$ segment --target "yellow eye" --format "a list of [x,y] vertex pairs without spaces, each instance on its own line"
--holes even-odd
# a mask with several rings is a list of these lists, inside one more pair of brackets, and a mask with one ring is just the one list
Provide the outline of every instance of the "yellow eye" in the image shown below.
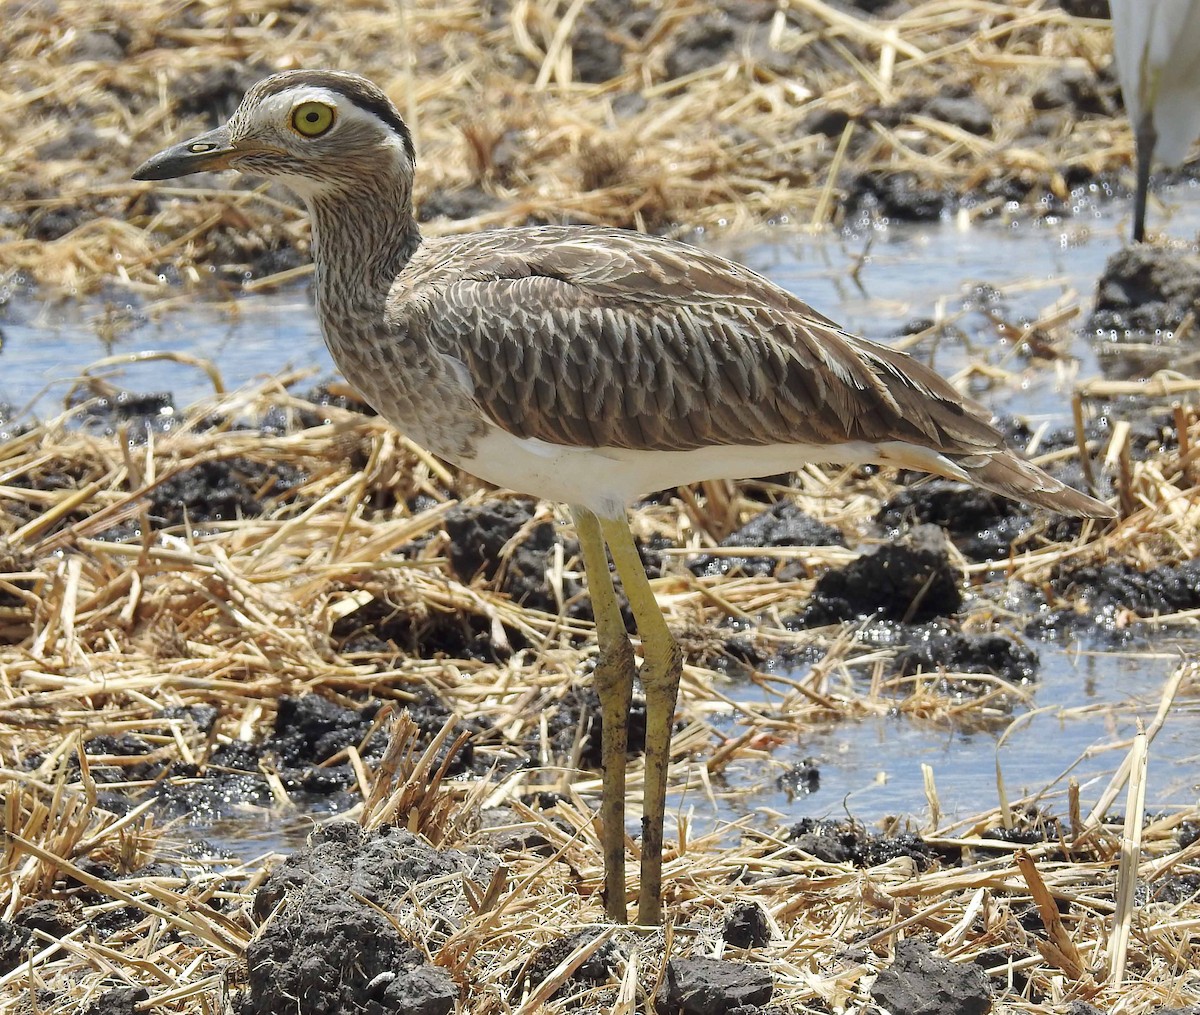
[[335,118],[334,109],[330,106],[320,102],[312,101],[307,101],[296,106],[292,112],[291,125],[300,134],[307,137],[318,137],[326,132],[332,127]]

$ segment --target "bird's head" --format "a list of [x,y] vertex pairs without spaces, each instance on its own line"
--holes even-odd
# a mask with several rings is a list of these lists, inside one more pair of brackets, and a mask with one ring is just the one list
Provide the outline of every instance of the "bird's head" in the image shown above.
[[353,188],[358,183],[390,170],[411,179],[414,161],[413,138],[395,106],[377,86],[359,75],[328,70],[302,71],[283,72],[264,79],[251,88],[226,124],[163,150],[143,163],[132,175],[137,180],[165,180],[200,172],[231,169],[260,176],[278,178],[304,198]]

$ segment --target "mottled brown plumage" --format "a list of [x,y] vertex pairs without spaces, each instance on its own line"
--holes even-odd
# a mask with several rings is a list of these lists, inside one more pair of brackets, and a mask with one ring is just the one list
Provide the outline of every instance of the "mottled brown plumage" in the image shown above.
[[152,157],[135,176],[159,180],[205,169],[232,168],[279,178],[305,199],[313,221],[317,312],[338,366],[380,413],[433,452],[494,483],[572,504],[593,596],[601,651],[595,678],[604,708],[604,836],[607,911],[615,919],[624,919],[623,810],[624,734],[635,665],[607,568],[606,543],[637,618],[646,661],[640,669],[647,697],[646,787],[640,919],[659,921],[662,829],[670,731],[681,661],[641,569],[623,513],[629,498],[683,482],[784,472],[811,461],[890,463],[949,476],[1068,513],[1107,517],[1109,507],[1060,483],[1013,452],[979,406],[965,399],[932,370],[898,351],[851,336],[793,295],[744,267],[683,243],[616,230],[574,227],[507,229],[423,242],[412,212],[413,145],[401,116],[378,88],[358,76],[325,70],[274,75],[252,88],[227,125]]

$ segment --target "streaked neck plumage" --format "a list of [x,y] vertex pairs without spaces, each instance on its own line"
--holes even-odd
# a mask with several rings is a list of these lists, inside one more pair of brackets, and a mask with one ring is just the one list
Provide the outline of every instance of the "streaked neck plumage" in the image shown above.
[[375,164],[355,182],[344,181],[303,195],[311,217],[316,298],[323,317],[334,307],[353,308],[359,311],[381,310],[395,278],[414,255],[422,239],[412,208],[410,171],[398,158],[392,163]]

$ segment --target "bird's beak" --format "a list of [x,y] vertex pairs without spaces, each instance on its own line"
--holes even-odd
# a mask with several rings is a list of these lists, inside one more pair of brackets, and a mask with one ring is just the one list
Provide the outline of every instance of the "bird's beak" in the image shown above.
[[204,171],[216,171],[229,168],[230,158],[246,152],[232,141],[225,125],[161,151],[144,162],[132,175],[133,179],[143,181],[172,179]]

